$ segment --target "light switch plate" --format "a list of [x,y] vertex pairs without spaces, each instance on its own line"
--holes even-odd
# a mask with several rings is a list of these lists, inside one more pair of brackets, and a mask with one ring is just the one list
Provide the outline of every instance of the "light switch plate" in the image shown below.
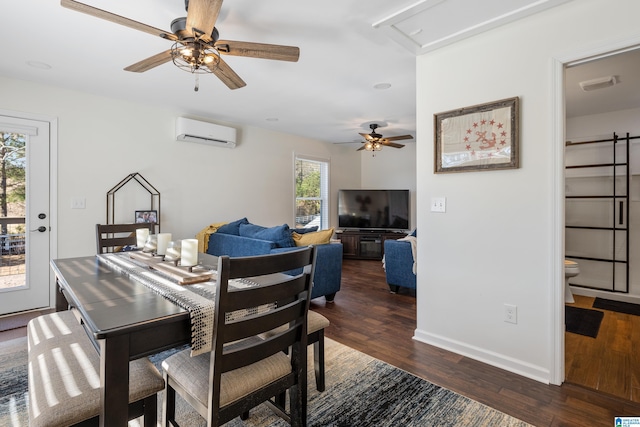
[[85,209],[86,205],[85,198],[81,197],[72,197],[71,202],[71,209]]
[[431,209],[429,209],[433,212],[445,213],[446,211],[446,198],[444,197],[432,197],[431,200]]

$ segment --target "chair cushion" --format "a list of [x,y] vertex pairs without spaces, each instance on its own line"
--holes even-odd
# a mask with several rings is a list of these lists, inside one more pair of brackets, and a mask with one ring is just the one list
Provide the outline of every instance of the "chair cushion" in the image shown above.
[[[221,381],[220,407],[225,406],[238,400],[255,390],[291,373],[291,362],[287,355],[281,352],[251,365],[222,374]],[[162,366],[169,376],[182,386],[186,391],[204,405],[208,407],[209,372],[210,364],[210,352],[196,357],[190,357],[190,348],[171,356],[163,361]]]
[[[70,310],[41,316],[31,320],[27,326],[28,340],[28,362],[29,418],[31,427],[61,425],[71,425],[98,416],[100,409],[100,361],[98,353],[84,330]],[[129,402],[134,402],[164,390],[164,381],[160,373],[146,357],[130,362],[129,367],[130,382],[129,387]]]
[[309,310],[308,313],[307,334],[310,334],[324,328],[329,327],[330,323],[328,319],[322,315],[316,312]]

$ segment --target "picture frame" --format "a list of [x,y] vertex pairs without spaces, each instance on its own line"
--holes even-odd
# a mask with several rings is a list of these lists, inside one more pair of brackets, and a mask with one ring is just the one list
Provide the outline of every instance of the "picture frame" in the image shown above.
[[434,114],[434,143],[435,147],[434,172],[439,173],[512,169],[519,167],[519,97],[513,97],[492,102]]
[[157,215],[157,210],[136,210],[134,219],[135,223],[154,223],[154,224],[158,222]]

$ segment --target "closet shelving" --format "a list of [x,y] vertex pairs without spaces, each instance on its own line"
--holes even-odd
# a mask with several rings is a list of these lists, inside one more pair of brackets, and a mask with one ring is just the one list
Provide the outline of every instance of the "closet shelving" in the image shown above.
[[[592,161],[596,158],[601,161],[603,156],[588,156],[584,163],[577,161],[573,164],[567,166],[566,219],[566,258],[579,262],[581,273],[570,281],[573,286],[622,293],[629,293],[629,255],[630,241],[629,236],[630,148],[630,141],[639,137],[621,137],[614,133],[612,138],[566,143],[567,155],[576,146],[594,145],[599,153],[605,153],[607,157],[604,162]],[[574,153],[579,158],[579,153]]]

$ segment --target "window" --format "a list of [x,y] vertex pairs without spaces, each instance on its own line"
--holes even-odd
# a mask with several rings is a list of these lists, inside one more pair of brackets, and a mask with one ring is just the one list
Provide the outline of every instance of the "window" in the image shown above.
[[328,176],[329,164],[327,160],[308,158],[309,157],[296,156],[295,161],[295,204],[296,208],[295,217],[295,227],[305,227],[318,226],[318,229],[327,229],[329,222],[328,208],[329,180]]

